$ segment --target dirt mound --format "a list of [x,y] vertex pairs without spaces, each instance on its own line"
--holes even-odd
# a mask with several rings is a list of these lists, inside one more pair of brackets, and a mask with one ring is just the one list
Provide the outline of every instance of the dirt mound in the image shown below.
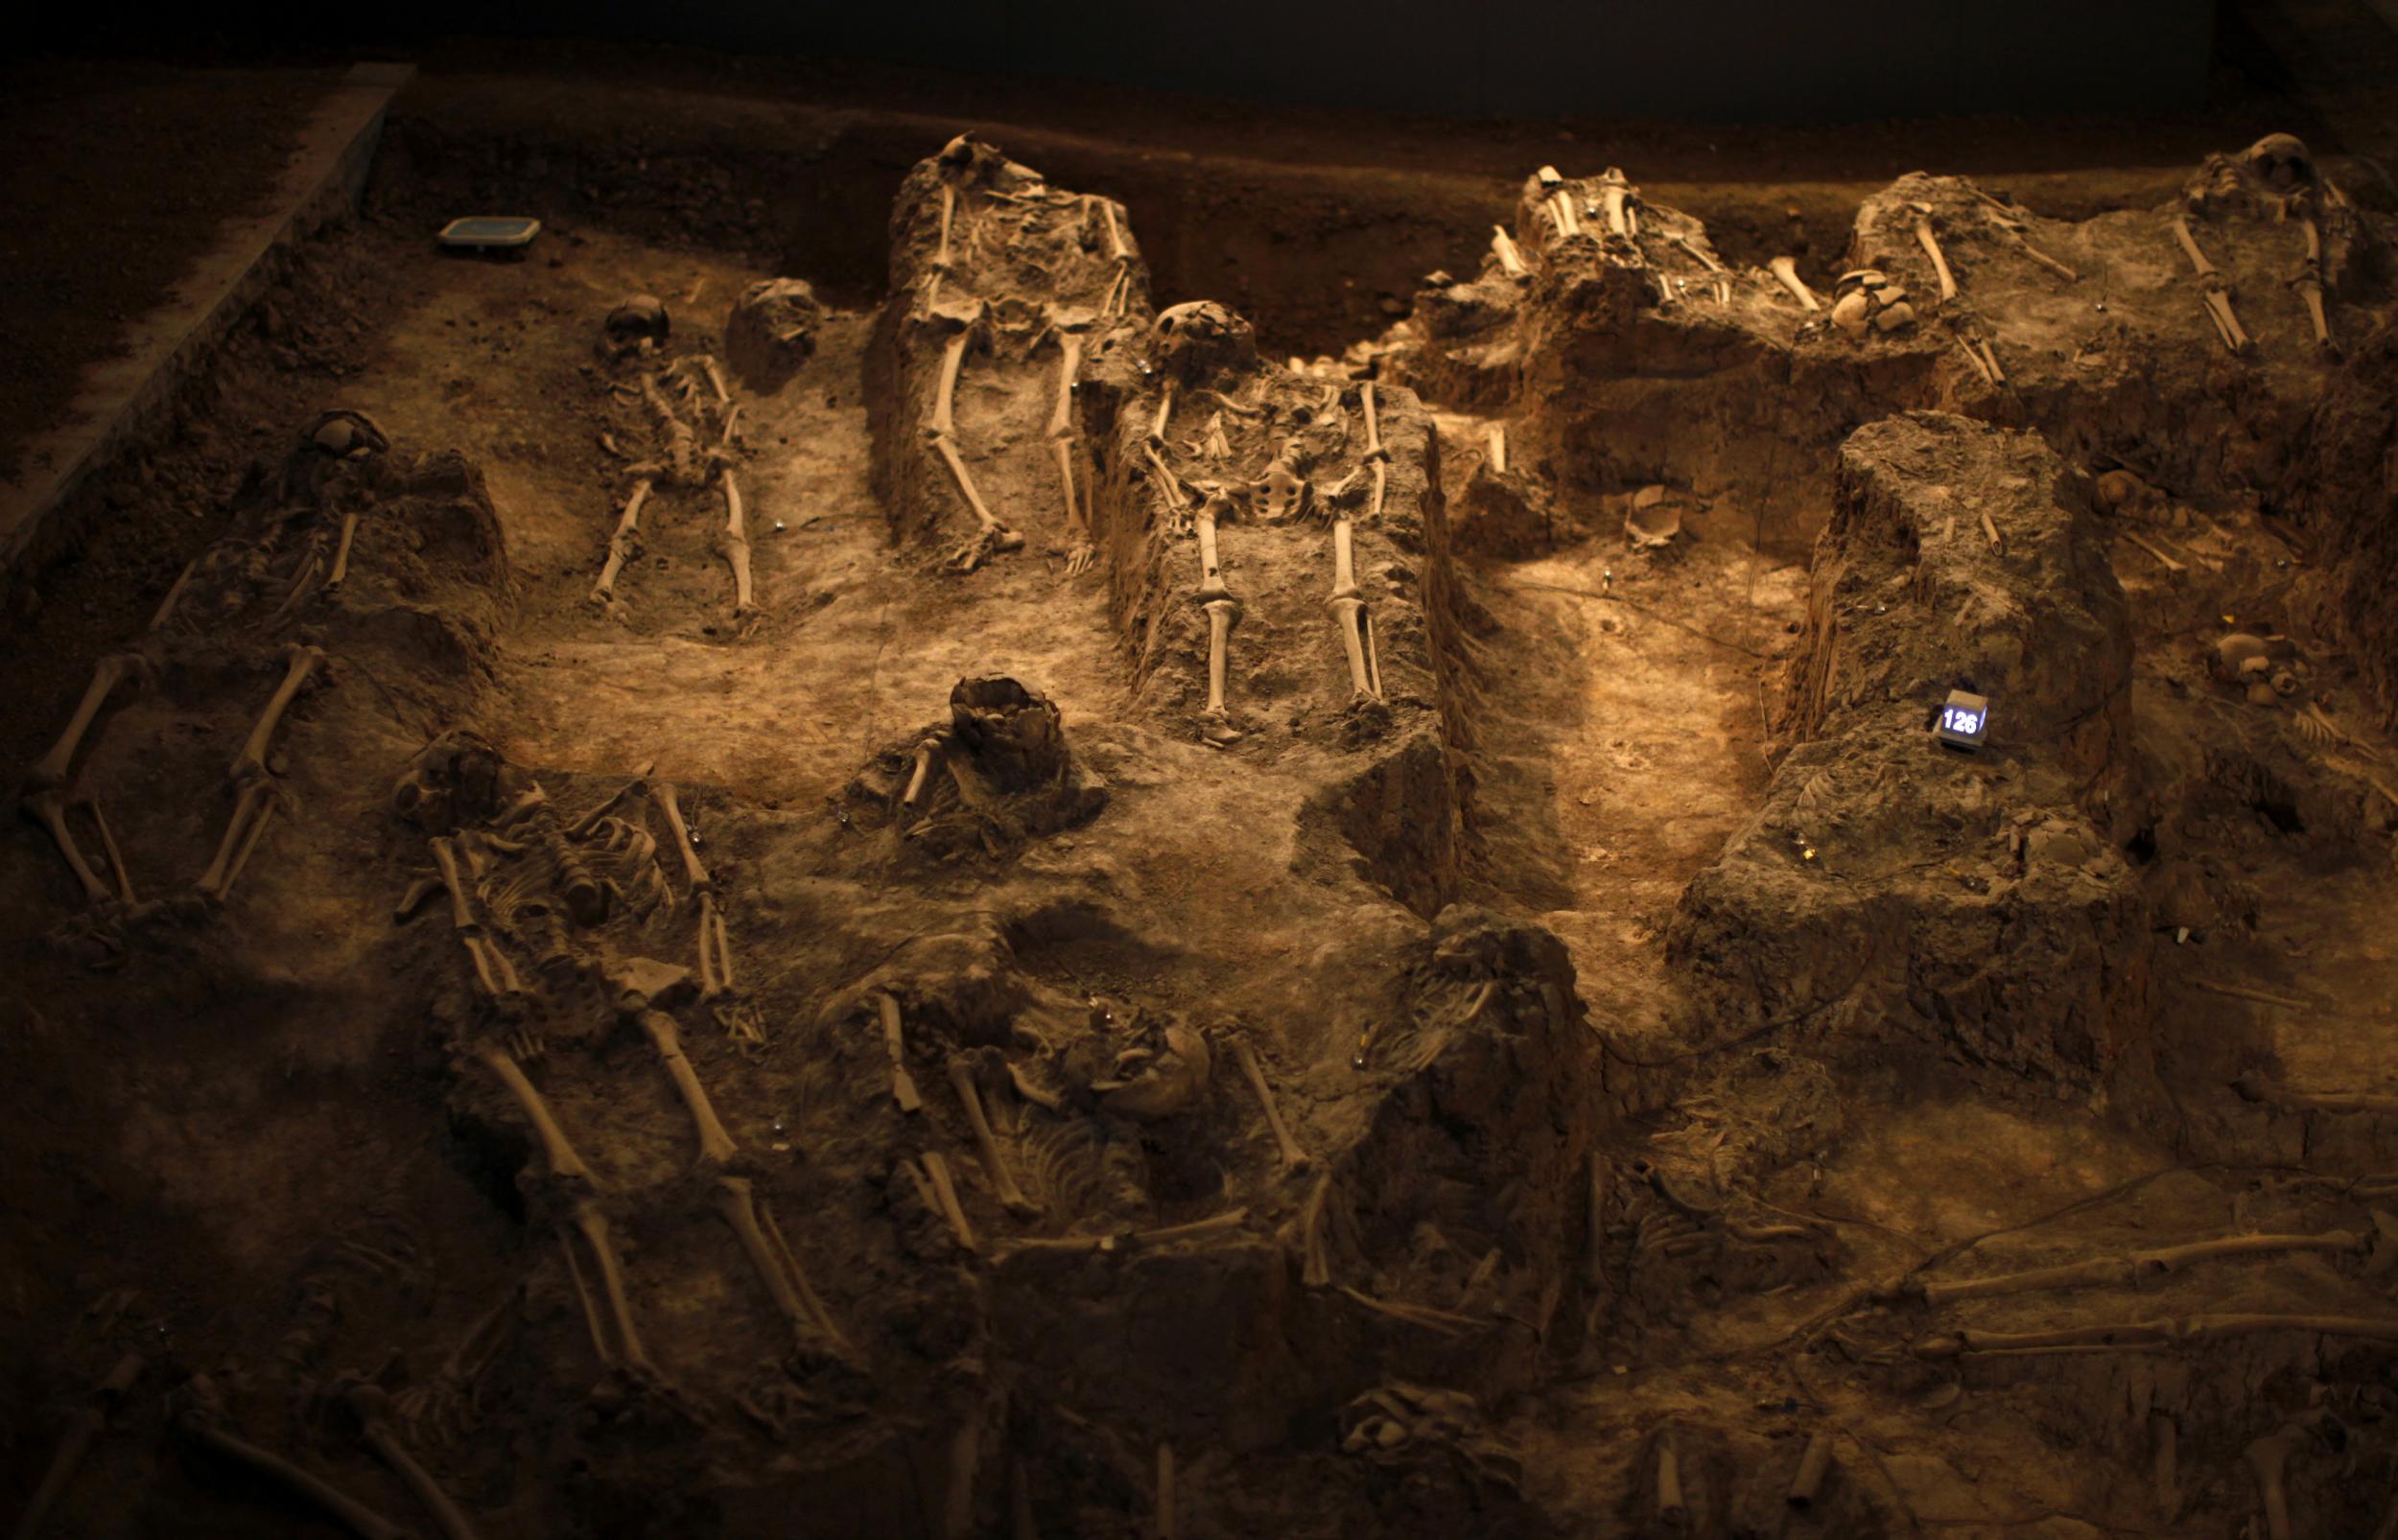
[[[1726,1035],[1784,1021],[1839,1051],[1858,1051],[1894,1032],[1978,1062],[2091,1085],[2143,1055],[2147,1015],[2148,913],[2107,821],[2126,776],[2131,651],[2127,617],[2083,485],[2037,440],[1951,416],[1916,413],[1860,430],[1842,451],[1840,503],[1818,547],[1808,630],[1793,662],[1783,721],[1792,742],[1758,819],[1688,891],[1669,940],[1669,955]],[[1930,731],[1951,689],[1988,697],[1991,738],[1975,756],[1944,751]]]

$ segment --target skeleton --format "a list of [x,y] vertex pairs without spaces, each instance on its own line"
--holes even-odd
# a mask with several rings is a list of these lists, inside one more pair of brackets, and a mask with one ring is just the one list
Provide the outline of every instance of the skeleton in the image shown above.
[[404,919],[434,891],[446,891],[450,899],[453,929],[467,951],[478,985],[487,1001],[505,1014],[512,1014],[522,1007],[523,986],[511,964],[479,917],[467,887],[458,840],[442,834],[428,841],[437,871],[438,888],[424,878],[413,884],[395,913],[395,919]]
[[[1335,576],[1328,604],[1335,617],[1349,667],[1353,697],[1379,701],[1382,696],[1372,621],[1355,577],[1353,554],[1353,524],[1345,509],[1336,513],[1332,526]],[[1365,461],[1372,478],[1368,519],[1379,519],[1387,487],[1388,453],[1380,438],[1374,385],[1370,380],[1359,386],[1367,437]]]
[[1060,339],[1061,355],[1057,392],[1046,432],[1057,463],[1070,543],[1066,570],[1068,576],[1078,576],[1091,567],[1094,554],[1087,487],[1084,501],[1077,500],[1074,471],[1074,463],[1078,443],[1073,408],[1083,352],[1082,326],[1061,323],[1053,327]]
[[1230,725],[1225,700],[1229,638],[1244,608],[1224,583],[1217,546],[1218,516],[1231,510],[1231,501],[1219,491],[1206,497],[1196,519],[1202,582],[1194,596],[1206,615],[1209,626],[1208,699],[1203,713],[1206,734],[1212,742],[1229,742],[1239,735]]
[[[486,1043],[474,1056],[497,1077],[519,1104],[542,1146],[551,1179],[564,1187],[570,1200],[569,1216],[558,1227],[570,1272],[596,1353],[608,1367],[627,1372],[643,1383],[661,1383],[644,1348],[630,1309],[622,1264],[613,1245],[609,1224],[598,1202],[599,1184],[543,1098],[505,1048]],[[600,1286],[600,1298],[595,1301],[574,1244],[577,1234],[591,1254]]]
[[[90,904],[100,907],[119,902],[130,910],[135,900],[121,856],[95,798],[69,798],[73,760],[111,692],[127,679],[142,684],[154,673],[146,657],[131,652],[104,656],[96,665],[93,677],[62,735],[27,772],[19,804],[22,814],[44,826]],[[67,823],[66,811],[75,805],[88,807],[116,884],[113,894],[90,866]]]
[[1116,218],[1113,204],[1108,198],[1095,197],[1091,200],[1096,203],[1102,217],[1110,249],[1110,258],[1117,269],[1100,308],[1101,317],[1125,315],[1130,310],[1134,255]]
[[2311,216],[2301,220],[2307,253],[2291,286],[2298,292],[2306,307],[2318,350],[2326,354],[2336,354],[2337,348],[2330,332],[2323,300],[2323,245],[2320,228]]
[[219,1395],[205,1375],[191,1381],[193,1403],[175,1419],[178,1430],[213,1452],[266,1478],[306,1504],[332,1517],[364,1540],[409,1540],[410,1531],[368,1508],[300,1467],[228,1432],[221,1424],[223,1411]]
[[876,997],[882,1037],[891,1067],[893,1098],[903,1113],[916,1113],[922,1111],[922,1097],[905,1063],[905,1046],[900,1004],[896,997],[886,992]]
[[914,1182],[925,1204],[942,1215],[959,1248],[970,1254],[978,1252],[979,1246],[960,1202],[945,1156],[936,1151],[926,1151],[919,1162],[900,1161]]
[[274,808],[289,800],[267,761],[273,735],[294,696],[326,657],[319,648],[294,644],[286,648],[287,672],[228,771],[228,782],[236,793],[236,806],[215,856],[197,885],[197,892],[206,901],[220,904],[226,898],[253,852]]
[[1933,1304],[2011,1294],[2093,1287],[2132,1287],[2195,1263],[2227,1257],[2317,1251],[2337,1254],[2363,1250],[2368,1239],[2352,1232],[2338,1230],[2312,1235],[2294,1234],[2242,1235],[2096,1257],[2080,1262],[1986,1277],[1920,1283],[1921,1297]]
[[2239,323],[2222,275],[2197,244],[2185,215],[2175,213],[2172,222],[2175,236],[2189,259],[2200,288],[2201,302],[2227,349],[2237,356],[2252,351],[2253,344]]
[[1232,1049],[1242,1072],[1258,1098],[1269,1128],[1276,1141],[1281,1165],[1286,1172],[1303,1172],[1310,1165],[1309,1156],[1292,1138],[1277,1108],[1271,1088],[1265,1079],[1258,1059],[1245,1035],[1235,1031],[1232,1036]]
[[1042,1206],[1025,1196],[1017,1183],[1003,1156],[980,1101],[973,1065],[963,1056],[952,1056],[948,1060],[947,1072],[967,1118],[988,1176],[1004,1207],[1011,1213],[1028,1217],[1040,1214]]
[[988,307],[982,309],[968,322],[949,312],[935,313],[936,321],[952,329],[944,350],[933,409],[926,428],[927,438],[949,472],[977,522],[977,532],[954,551],[949,565],[958,572],[971,572],[991,555],[1022,548],[1023,537],[999,520],[984,502],[959,452],[953,412],[956,386],[969,342],[988,333]]
[[353,1378],[337,1388],[342,1403],[356,1420],[363,1439],[406,1485],[447,1540],[477,1540],[476,1530],[467,1516],[408,1451],[392,1423],[389,1398],[379,1387]]
[[835,1357],[852,1358],[855,1350],[834,1322],[782,1232],[770,1208],[759,1201],[751,1178],[739,1173],[740,1150],[716,1113],[697,1074],[682,1050],[677,1023],[654,1002],[689,980],[684,970],[654,964],[638,964],[617,978],[619,1016],[640,1027],[651,1042],[685,1105],[699,1142],[701,1163],[714,1179],[717,1210],[735,1233],[758,1275],[805,1351],[814,1342],[826,1343]]
[[1820,300],[1798,274],[1794,258],[1786,256],[1776,256],[1769,264],[1770,271],[1800,304],[1805,311],[1813,313],[1822,309]]
[[52,1507],[67,1488],[93,1443],[106,1427],[111,1414],[125,1402],[147,1365],[140,1353],[127,1352],[92,1389],[85,1401],[67,1416],[67,1425],[40,1482],[20,1516],[14,1532],[15,1540],[35,1540]]
[[2207,1342],[2272,1331],[2287,1331],[2398,1343],[2398,1319],[2331,1315],[2217,1313],[2146,1321],[2080,1325],[2038,1331],[2014,1332],[1966,1328],[1918,1341],[1914,1349],[1916,1358],[1938,1361],[1970,1355],[2042,1354],[2103,1350],[2142,1350]]
[[764,1027],[737,991],[728,929],[712,877],[698,855],[672,784],[661,783],[657,789],[657,801],[673,835],[687,879],[698,904],[698,952],[701,998],[719,1025],[736,1040],[754,1046],[764,1043]]

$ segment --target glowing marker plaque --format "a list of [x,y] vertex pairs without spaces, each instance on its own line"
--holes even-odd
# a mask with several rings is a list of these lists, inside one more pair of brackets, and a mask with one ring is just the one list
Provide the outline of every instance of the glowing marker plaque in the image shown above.
[[1978,750],[1987,735],[1990,701],[1986,697],[1960,690],[1951,690],[1935,722],[1935,736],[1945,745],[1967,752]]

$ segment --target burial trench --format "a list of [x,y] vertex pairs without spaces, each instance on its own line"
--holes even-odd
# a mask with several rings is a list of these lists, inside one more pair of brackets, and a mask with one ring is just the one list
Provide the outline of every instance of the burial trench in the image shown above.
[[[2148,474],[2189,489],[2101,519],[2056,427],[2085,410],[1983,315],[2012,393],[1933,327],[1848,355],[1773,274],[1715,271],[1694,221],[1592,177],[1550,226],[1555,189],[1533,178],[1512,235],[1527,298],[1498,252],[1464,299],[1435,288],[1366,376],[1265,362],[1237,315],[1153,303],[1122,212],[962,141],[901,182],[883,308],[825,315],[771,396],[693,362],[694,322],[766,273],[590,230],[563,300],[544,268],[458,269],[399,292],[343,400],[393,439],[384,451],[315,423],[145,648],[161,685],[102,717],[82,776],[133,805],[115,831],[151,888],[223,852],[205,745],[239,745],[280,679],[319,686],[225,792],[238,836],[270,806],[245,887],[149,910],[104,890],[45,968],[68,1020],[124,1009],[116,981],[162,973],[334,1088],[305,1108],[238,1063],[190,1066],[218,1116],[403,1155],[386,1181],[340,1161],[329,1193],[262,1202],[258,1160],[181,1176],[162,1206],[202,1234],[247,1305],[130,1301],[100,1314],[74,1368],[137,1343],[148,1365],[108,1446],[133,1523],[173,1503],[239,1504],[222,1471],[274,1450],[389,1514],[418,1502],[381,1428],[498,1533],[805,1524],[818,1532],[1182,1532],[1623,1528],[1756,1532],[1816,1469],[1804,1520],[1848,1534],[2047,1509],[2131,1523],[2290,1505],[2333,1526],[2380,1517],[2329,1476],[2334,1425],[2374,1459],[2388,1324],[2375,1212],[2389,1154],[2369,1085],[2382,872],[2346,848],[2385,834],[2369,693],[2318,653],[2332,747],[2212,682],[2213,649],[2174,644],[2190,617],[2273,601],[2278,539],[2223,496],[2277,450],[2220,426],[2253,392],[2264,440],[2307,420],[2288,327],[2261,335],[2274,379],[2172,395],[2119,360],[2107,421],[2195,426]],[[2103,733],[1964,763],[1909,805],[1910,702],[1946,679],[1958,605],[1992,639],[2001,702],[2093,690]],[[2017,1260],[2103,1263],[2157,1224],[2200,1251],[2151,1265],[2178,1293],[2108,1295],[2059,1324],[2033,1270],[1963,1289],[1926,1271],[2081,1200],[2142,1205]],[[748,502],[754,614],[739,614],[720,476],[673,471],[670,415],[717,446]],[[667,350],[595,356],[600,315],[638,287],[682,317]],[[2162,1031],[2159,920],[2230,962],[2173,1003],[2206,1031]],[[642,478],[655,501],[608,609],[589,595],[618,502]],[[137,1109],[109,1163],[142,1172],[177,1094],[97,1092]],[[2056,968],[1973,924],[2094,936],[2097,955]],[[2005,1423],[1930,1419],[1943,1394],[2066,1430],[2080,1458]],[[1951,836],[1925,876],[1863,870],[1930,821]],[[2262,899],[2327,873],[2355,899],[2334,923]],[[1630,883],[1561,862],[1572,836],[1634,844]],[[2074,1036],[2033,1037],[2054,1007],[2011,992],[2094,984]],[[387,1051],[407,1066],[409,1114],[360,1092],[361,1065]],[[1436,315],[1517,311],[1435,359]],[[1889,909],[1848,901],[1834,875],[1918,883]],[[2333,371],[2355,434],[2371,445],[2372,381]],[[2274,990],[2307,991],[2352,1037],[2302,1030]],[[348,549],[362,570],[327,598],[295,575]],[[1888,977],[1881,935],[1951,912]],[[2259,973],[2292,924],[2326,966]],[[364,267],[421,261],[370,232]],[[2165,346],[2205,350],[2193,303]],[[1955,242],[1975,289],[2003,268]],[[1898,1174],[1946,1161],[1946,1195]],[[1609,240],[1611,202],[1650,230]]]

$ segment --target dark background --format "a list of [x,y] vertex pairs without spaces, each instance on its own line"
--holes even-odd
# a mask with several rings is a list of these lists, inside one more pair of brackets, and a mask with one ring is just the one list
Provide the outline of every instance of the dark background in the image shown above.
[[861,57],[968,70],[1074,78],[1291,104],[1470,116],[1653,117],[1689,121],[1817,123],[1944,115],[2189,111],[2204,102],[2215,32],[2215,0],[1841,0],[1802,6],[1780,0],[1190,0],[1171,6],[1106,0],[888,0],[782,4],[769,0],[609,0],[509,6],[456,0],[365,0],[365,4],[251,2],[182,10],[47,8],[48,43],[168,46],[181,35],[223,47],[392,44],[456,35],[656,42],[778,54]]

